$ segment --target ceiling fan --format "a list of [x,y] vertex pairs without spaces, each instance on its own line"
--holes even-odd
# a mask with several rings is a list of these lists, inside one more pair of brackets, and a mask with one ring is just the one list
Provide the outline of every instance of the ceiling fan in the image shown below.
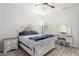
[[39,4],[34,5],[36,6],[40,6],[40,5],[44,6],[48,6],[52,8],[54,8],[56,7],[48,3],[41,3]]

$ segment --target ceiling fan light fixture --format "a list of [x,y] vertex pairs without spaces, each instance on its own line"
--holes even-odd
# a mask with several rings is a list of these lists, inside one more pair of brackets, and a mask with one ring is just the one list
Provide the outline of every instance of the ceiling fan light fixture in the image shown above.
[[52,8],[55,8],[55,6],[51,5],[48,3],[42,3],[34,6],[46,6],[44,7],[48,6]]

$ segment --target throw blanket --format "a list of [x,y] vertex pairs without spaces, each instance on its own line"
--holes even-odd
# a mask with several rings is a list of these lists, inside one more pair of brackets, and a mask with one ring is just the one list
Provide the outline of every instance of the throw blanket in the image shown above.
[[46,39],[47,38],[54,37],[54,35],[51,35],[47,34],[45,35],[33,37],[29,37],[29,39],[37,41]]

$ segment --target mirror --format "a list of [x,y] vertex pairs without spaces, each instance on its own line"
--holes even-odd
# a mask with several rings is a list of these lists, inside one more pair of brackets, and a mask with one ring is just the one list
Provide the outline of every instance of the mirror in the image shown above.
[[64,34],[71,35],[71,27],[63,24],[64,25],[60,25],[58,28],[59,35],[60,34]]

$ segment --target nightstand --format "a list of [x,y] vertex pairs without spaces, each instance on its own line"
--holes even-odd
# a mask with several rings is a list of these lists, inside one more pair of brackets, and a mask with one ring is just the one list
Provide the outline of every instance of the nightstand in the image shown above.
[[7,52],[11,50],[19,48],[18,47],[18,38],[16,37],[12,37],[14,38],[8,38],[4,39],[4,52]]

